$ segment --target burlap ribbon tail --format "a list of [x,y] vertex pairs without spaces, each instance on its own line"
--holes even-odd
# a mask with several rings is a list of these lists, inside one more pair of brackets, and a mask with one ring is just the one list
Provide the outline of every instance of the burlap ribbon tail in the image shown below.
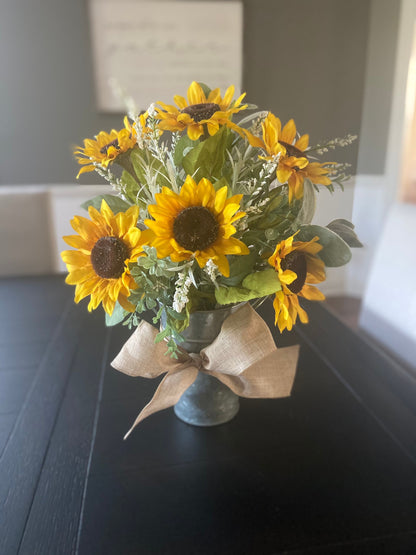
[[143,408],[125,437],[129,435],[136,425],[151,414],[175,405],[186,390],[195,380],[199,372],[213,376],[229,387],[233,392],[242,397],[255,398],[276,398],[289,396],[293,385],[298,357],[299,345],[277,349],[268,326],[248,303],[226,318],[223,324],[220,333],[212,343],[198,354],[181,351],[178,360],[166,355],[166,344],[153,342],[159,330],[143,320],[112,362],[114,368],[128,375],[152,378],[165,374],[150,402]]

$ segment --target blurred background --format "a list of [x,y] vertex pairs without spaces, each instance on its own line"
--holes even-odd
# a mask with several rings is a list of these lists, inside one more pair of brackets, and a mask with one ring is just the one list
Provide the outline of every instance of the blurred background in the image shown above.
[[[351,219],[364,246],[348,266],[330,271],[323,290],[335,310],[340,310],[353,326],[359,326],[408,363],[415,366],[416,324],[416,293],[414,285],[416,228],[416,138],[415,99],[416,93],[415,0],[245,0],[240,3],[242,11],[242,90],[247,93],[246,99],[286,120],[293,117],[300,133],[309,133],[312,144],[348,134],[358,134],[357,142],[331,153],[336,161],[350,163],[353,176],[342,191],[320,191],[315,222],[324,225],[336,218]],[[65,247],[60,236],[70,233],[69,219],[81,211],[79,203],[107,189],[97,174],[88,173],[75,180],[79,168],[72,155],[73,147],[102,130],[121,129],[123,114],[104,112],[98,106],[92,43],[92,4],[96,11],[110,0],[2,0],[0,28],[1,85],[0,214],[0,276],[45,274],[65,271],[58,253]],[[200,4],[209,4],[220,25],[224,2],[199,0]],[[190,33],[198,26],[178,12],[183,34]],[[152,5],[163,23],[163,3],[153,0]],[[113,6],[140,4],[140,0],[112,1]],[[213,38],[219,32],[213,24]],[[172,98],[156,98],[168,102]]]

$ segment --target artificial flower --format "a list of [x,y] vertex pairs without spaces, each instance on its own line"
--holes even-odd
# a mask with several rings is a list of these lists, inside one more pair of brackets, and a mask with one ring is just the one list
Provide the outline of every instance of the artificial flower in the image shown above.
[[106,168],[121,154],[134,147],[136,143],[136,133],[134,129],[130,124],[126,116],[124,122],[125,127],[119,131],[113,130],[109,133],[101,130],[94,139],[84,139],[84,147],[76,147],[74,153],[79,164],[83,166],[79,172],[77,178],[83,173],[95,170],[95,163]]
[[202,178],[197,185],[192,176],[187,176],[179,194],[164,186],[162,192],[155,195],[156,204],[148,206],[149,213],[154,219],[145,220],[145,224],[154,232],[155,237],[151,242],[151,246],[155,247],[159,258],[164,258],[170,256],[171,260],[176,262],[195,258],[202,269],[210,259],[217,265],[220,272],[225,276],[229,276],[229,265],[226,255],[242,255],[249,254],[249,249],[244,243],[231,236],[237,232],[232,223],[245,216],[245,212],[239,211],[241,199],[243,195],[239,194],[227,198],[228,186],[223,186],[217,191],[208,179]]
[[298,317],[302,323],[308,323],[307,313],[300,306],[298,297],[303,297],[310,300],[323,300],[325,297],[321,291],[313,285],[325,281],[325,263],[316,255],[324,248],[318,243],[319,239],[317,236],[308,242],[294,241],[294,235],[278,243],[273,254],[267,261],[276,271],[283,288],[276,293],[273,304],[275,311],[275,325],[277,324],[281,332],[285,329],[291,330]]
[[262,123],[263,148],[268,155],[259,157],[271,161],[277,161],[276,176],[278,181],[282,184],[288,183],[289,193],[289,202],[292,202],[293,198],[300,199],[303,195],[303,187],[304,179],[307,178],[315,184],[319,184],[327,186],[331,184],[331,180],[328,176],[330,170],[327,166],[334,164],[330,162],[324,163],[314,162],[310,162],[306,155],[309,142],[309,136],[305,134],[297,138],[297,132],[295,123],[293,119],[289,120],[282,129],[281,120],[269,112],[267,116]]
[[150,238],[152,234],[149,230],[141,231],[136,227],[140,209],[136,206],[131,207],[125,212],[113,213],[104,199],[99,212],[92,205],[88,209],[90,219],[76,215],[70,223],[77,234],[63,237],[66,243],[78,250],[66,250],[61,253],[62,258],[66,265],[69,272],[65,282],[75,286],[75,303],[90,295],[88,307],[89,311],[96,309],[101,303],[106,313],[112,315],[117,300],[126,311],[134,312],[135,308],[128,300],[131,291],[137,287],[135,282],[129,271],[129,263],[135,262],[143,253],[142,247]]
[[159,101],[160,108],[156,108],[157,112],[156,117],[160,119],[159,126],[160,130],[178,131],[182,131],[186,129],[190,139],[195,140],[205,134],[205,128],[210,136],[215,135],[218,131],[220,127],[225,125],[243,134],[243,130],[231,121],[232,115],[240,111],[245,109],[248,105],[240,105],[245,95],[244,93],[233,102],[235,87],[230,85],[222,99],[219,87],[213,90],[206,96],[200,84],[194,81],[187,90],[187,101],[184,97],[177,95],[173,96],[176,106],[165,104]]

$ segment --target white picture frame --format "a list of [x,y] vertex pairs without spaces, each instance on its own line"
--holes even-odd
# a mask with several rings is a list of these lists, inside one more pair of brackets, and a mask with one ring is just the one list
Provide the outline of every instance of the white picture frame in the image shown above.
[[242,72],[243,8],[240,1],[184,1],[90,0],[89,7],[92,52],[97,106],[99,111],[118,113],[126,111],[126,101],[123,95],[133,100],[138,111],[145,110],[153,102],[161,101],[172,104],[175,93],[185,96],[187,89],[192,81],[204,82],[213,88],[220,87],[222,92],[231,84],[235,85],[237,94],[241,91]]

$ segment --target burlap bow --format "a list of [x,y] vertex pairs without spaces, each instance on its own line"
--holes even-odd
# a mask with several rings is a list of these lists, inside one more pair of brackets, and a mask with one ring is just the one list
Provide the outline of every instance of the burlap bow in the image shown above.
[[112,364],[114,368],[128,375],[153,378],[166,373],[150,402],[143,408],[125,437],[126,438],[140,421],[154,413],[175,405],[186,390],[195,380],[200,371],[217,378],[239,396],[255,398],[275,398],[289,396],[293,385],[299,349],[299,345],[277,349],[268,326],[248,303],[228,317],[223,324],[220,333],[212,343],[198,354],[188,353],[182,349],[178,360],[166,355],[166,344],[153,342],[158,332],[156,328],[143,321],[124,345]]

